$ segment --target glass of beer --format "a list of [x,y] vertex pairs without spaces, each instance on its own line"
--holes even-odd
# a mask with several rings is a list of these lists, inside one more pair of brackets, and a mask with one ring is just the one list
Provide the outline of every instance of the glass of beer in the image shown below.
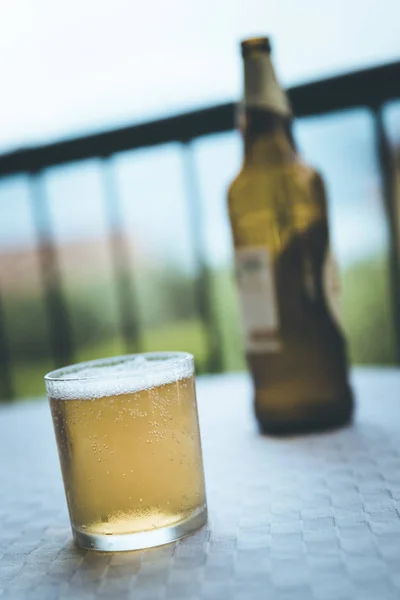
[[131,355],[86,362],[53,371],[45,376],[47,394],[49,398],[73,534],[76,543],[83,548],[105,551],[135,550],[155,546],[174,541],[195,531],[207,522],[207,511],[201,447],[196,401],[193,358],[190,354],[162,352]]

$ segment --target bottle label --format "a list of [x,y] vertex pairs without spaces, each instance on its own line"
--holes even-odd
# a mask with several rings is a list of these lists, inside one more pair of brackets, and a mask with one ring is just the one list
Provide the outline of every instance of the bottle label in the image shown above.
[[254,247],[248,247],[235,250],[235,256],[236,274],[241,308],[244,342],[246,351],[254,353],[277,352],[282,348],[279,333],[279,320],[273,263],[270,254],[266,248]]
[[249,107],[269,109],[282,115],[291,115],[291,108],[286,94],[279,84],[276,77],[270,57],[264,53],[260,53],[252,56],[245,59],[245,96],[244,101],[246,106]]
[[326,302],[327,305],[332,317],[337,325],[342,329],[341,306],[340,301],[341,291],[340,278],[338,266],[335,258],[330,248],[328,248],[323,268],[322,279],[323,289]]

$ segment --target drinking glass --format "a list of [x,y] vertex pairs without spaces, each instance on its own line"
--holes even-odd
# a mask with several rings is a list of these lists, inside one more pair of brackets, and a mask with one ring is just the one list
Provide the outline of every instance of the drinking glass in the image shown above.
[[155,546],[176,540],[193,532],[207,522],[207,511],[201,445],[196,400],[193,356],[178,351],[129,355],[86,362],[53,371],[45,376],[47,394],[49,399],[74,539],[80,547],[104,551],[132,550]]

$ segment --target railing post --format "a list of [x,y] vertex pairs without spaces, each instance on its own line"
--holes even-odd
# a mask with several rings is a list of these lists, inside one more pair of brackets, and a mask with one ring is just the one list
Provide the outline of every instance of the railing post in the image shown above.
[[34,225],[36,230],[40,268],[46,311],[49,327],[51,352],[56,368],[72,363],[74,359],[74,347],[71,326],[65,297],[63,292],[58,257],[53,234],[48,204],[41,171],[30,174],[30,185],[32,197],[32,210]]
[[224,368],[221,336],[212,301],[212,275],[206,261],[206,244],[203,237],[204,227],[204,220],[197,178],[195,160],[192,143],[189,139],[183,143],[183,170],[189,216],[189,227],[194,256],[196,275],[196,298],[199,314],[204,327],[208,351],[207,372],[221,372]]
[[119,327],[121,336],[124,341],[126,352],[139,352],[142,347],[138,304],[131,269],[131,254],[123,230],[123,217],[118,192],[118,187],[115,178],[114,168],[111,157],[103,157],[101,166],[106,213],[109,225],[109,238],[114,280],[117,294]]
[[400,365],[400,233],[398,225],[400,216],[398,212],[395,183],[395,171],[393,158],[383,119],[383,107],[380,106],[374,110],[375,135],[377,154],[380,168],[382,189],[387,222],[387,227],[389,238],[389,257],[390,279],[395,340],[395,351],[396,363]]
[[12,400],[14,396],[13,373],[12,368],[12,357],[6,325],[5,313],[1,294],[0,297],[0,401],[7,400]]

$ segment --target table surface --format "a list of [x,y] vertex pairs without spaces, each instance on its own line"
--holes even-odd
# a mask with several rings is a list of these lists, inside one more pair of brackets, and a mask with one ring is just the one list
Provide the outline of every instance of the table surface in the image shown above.
[[34,401],[0,408],[0,599],[31,600],[112,598],[118,599],[231,599],[336,600],[348,598],[383,600],[400,597],[400,371],[388,369],[358,369],[352,375],[358,406],[354,425],[334,432],[289,438],[269,438],[258,434],[251,411],[251,390],[248,377],[243,374],[198,378],[198,396],[210,517],[208,526],[186,540],[154,549],[130,553],[100,554],[78,550],[72,543],[49,410],[46,401]]

